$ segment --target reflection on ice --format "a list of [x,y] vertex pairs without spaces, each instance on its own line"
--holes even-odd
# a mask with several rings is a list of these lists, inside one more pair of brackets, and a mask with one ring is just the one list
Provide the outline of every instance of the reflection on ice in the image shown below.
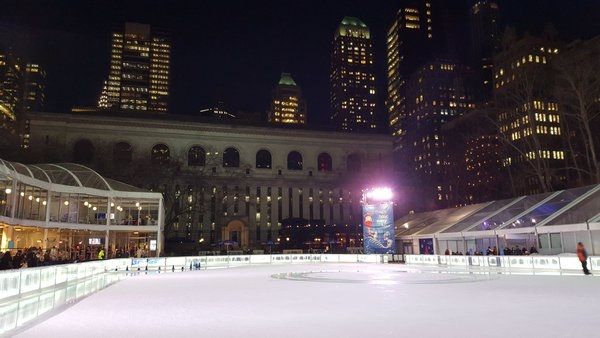
[[464,283],[484,281],[495,279],[490,274],[467,274],[463,273],[459,274],[429,274],[431,273],[422,274],[420,270],[410,269],[387,271],[373,271],[368,269],[358,270],[326,270],[303,272],[293,272],[273,274],[271,277],[275,279],[310,282],[337,283],[352,283],[378,285],[420,284],[435,284],[458,283]]
[[493,268],[471,268],[435,267],[409,268],[400,267],[391,271],[374,271],[369,269],[347,270],[342,269],[334,270],[327,270],[279,273],[271,275],[272,278],[283,280],[311,282],[338,283],[353,283],[379,285],[422,284],[445,284],[460,283],[481,282],[496,279],[498,275],[580,275],[580,273],[563,271],[549,270],[517,269],[509,270]]

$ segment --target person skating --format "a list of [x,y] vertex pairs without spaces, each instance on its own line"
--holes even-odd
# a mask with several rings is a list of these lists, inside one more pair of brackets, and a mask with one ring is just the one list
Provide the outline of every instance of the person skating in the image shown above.
[[582,242],[577,243],[577,255],[581,263],[583,271],[585,275],[589,275],[591,274],[587,267],[587,260],[588,256],[584,246]]

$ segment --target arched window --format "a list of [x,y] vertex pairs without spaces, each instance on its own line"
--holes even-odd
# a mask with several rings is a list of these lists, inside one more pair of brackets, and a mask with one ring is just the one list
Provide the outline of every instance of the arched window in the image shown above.
[[206,158],[206,153],[204,149],[202,147],[198,146],[194,146],[189,149],[188,154],[188,166],[205,166]]
[[170,160],[170,150],[168,146],[164,144],[157,144],[152,148],[151,155],[151,161],[156,164],[165,164],[169,162]]
[[332,160],[331,156],[327,153],[320,153],[318,157],[318,170],[324,172],[328,172],[332,171]]
[[239,153],[235,148],[228,148],[224,151],[223,156],[223,167],[231,167],[236,168],[240,166],[240,162]]
[[271,154],[269,151],[262,149],[264,150],[259,150],[256,154],[256,168],[263,169],[271,169],[272,167],[272,159]]
[[75,144],[73,148],[73,161],[77,163],[89,163],[93,161],[95,149],[91,141],[87,139],[79,139]]
[[293,151],[288,154],[287,161],[287,166],[288,170],[302,170],[303,164],[302,156],[299,152],[295,151]]
[[347,164],[347,170],[350,172],[357,172],[361,171],[361,160],[359,155],[357,154],[352,154],[347,157],[347,161],[346,166]]
[[132,159],[132,147],[129,143],[125,142],[119,142],[114,145],[113,152],[113,161],[117,164],[127,164],[131,163]]

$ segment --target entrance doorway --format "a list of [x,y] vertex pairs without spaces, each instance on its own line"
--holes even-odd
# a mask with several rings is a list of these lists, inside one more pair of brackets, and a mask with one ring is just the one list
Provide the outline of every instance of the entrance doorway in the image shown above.
[[227,225],[223,227],[222,232],[222,237],[223,241],[230,241],[236,243],[238,248],[244,249],[248,247],[249,237],[249,233],[247,225],[243,221],[239,220],[231,220]]

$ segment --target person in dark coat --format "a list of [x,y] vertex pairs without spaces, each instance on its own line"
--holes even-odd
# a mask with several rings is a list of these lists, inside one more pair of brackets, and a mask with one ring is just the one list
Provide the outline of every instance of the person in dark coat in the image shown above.
[[7,270],[12,269],[12,257],[10,251],[6,251],[2,256],[0,259],[0,270]]
[[587,267],[587,260],[588,256],[584,246],[582,242],[577,243],[577,255],[581,263],[583,271],[585,275],[589,275],[591,274]]
[[19,269],[21,266],[23,262],[23,258],[22,251],[20,250],[18,250],[16,254],[13,257],[12,261],[12,265],[13,269]]
[[30,248],[27,253],[25,257],[25,261],[26,261],[28,267],[37,267],[38,265],[38,261],[36,253],[34,248]]

